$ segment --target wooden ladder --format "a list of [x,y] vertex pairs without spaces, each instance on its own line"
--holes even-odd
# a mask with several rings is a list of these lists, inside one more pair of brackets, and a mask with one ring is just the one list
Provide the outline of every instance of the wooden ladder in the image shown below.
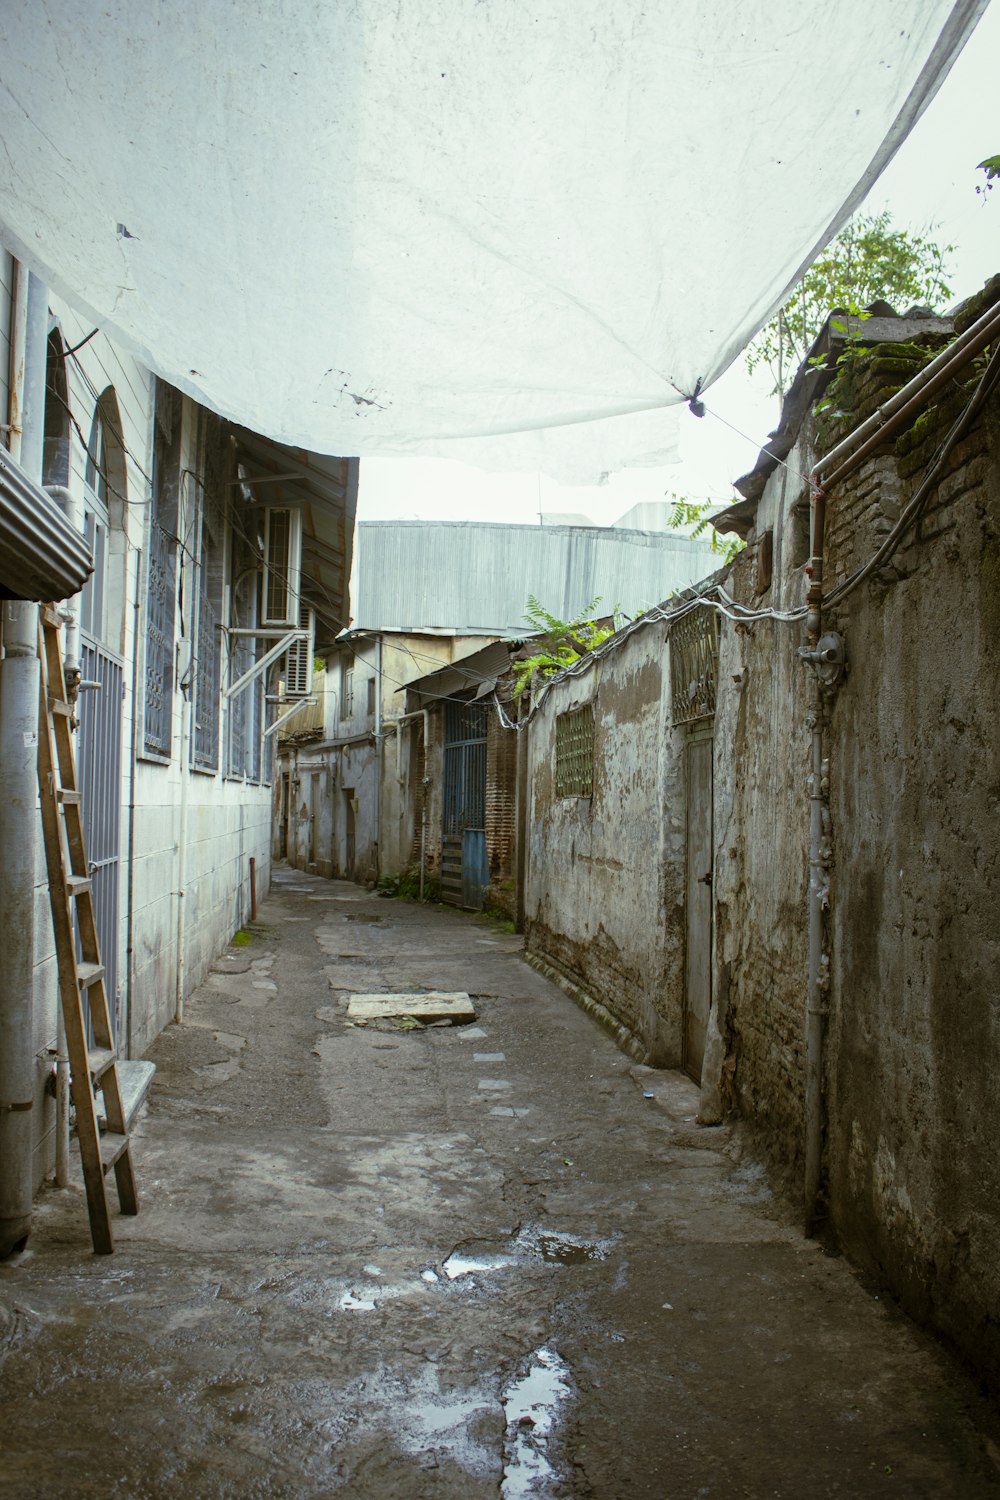
[[[43,831],[59,979],[60,998],[71,1073],[71,1093],[80,1148],[93,1246],[98,1255],[114,1251],[106,1176],[113,1167],[121,1213],[137,1214],[138,1199],[98,940],[82,823],[81,795],[77,785],[73,740],[74,704],[67,693],[59,636],[59,618],[53,606],[40,606],[39,649],[41,669],[38,772]],[[99,1129],[96,1093],[102,1093],[106,1131]],[[87,996],[94,1045],[88,1047],[84,992]],[[77,955],[73,916],[75,906],[81,956]]]

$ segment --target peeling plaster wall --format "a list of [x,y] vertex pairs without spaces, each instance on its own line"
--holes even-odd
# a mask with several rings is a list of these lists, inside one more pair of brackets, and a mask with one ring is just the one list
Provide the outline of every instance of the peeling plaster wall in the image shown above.
[[[796,649],[804,638],[800,625],[764,620],[748,625],[721,621],[714,759],[715,916],[714,1029],[721,1040],[719,1077],[704,1079],[709,1088],[718,1087],[723,1108],[735,1106],[764,1141],[771,1160],[793,1176],[800,1171],[803,1134],[804,1000],[807,970],[805,929],[807,879],[809,736],[806,726],[805,677]],[[728,585],[734,596],[751,606],[790,609],[804,602],[800,529],[793,509],[802,494],[783,467],[772,477],[760,501],[755,534],[734,561]],[[768,531],[775,538],[771,588],[758,592],[759,540]],[[788,458],[791,473],[807,473],[808,453],[797,447]]]
[[[942,1330],[995,1383],[1000,1375],[1000,1010],[997,975],[1000,970],[1000,742],[997,689],[1000,631],[1000,402],[994,397],[983,418],[954,450],[915,537],[825,621],[845,635],[850,671],[833,700],[827,745],[832,829],[829,1016],[825,1064],[825,1175],[829,1219],[843,1247],[898,1295],[908,1310]],[[796,659],[800,627],[758,624],[749,632],[727,623],[722,635],[717,743],[716,989],[727,1067],[719,1081],[760,1145],[798,1194],[801,1184],[804,1008],[807,952],[808,756],[804,669]],[[962,393],[953,390],[828,497],[827,585],[867,558],[896,519],[962,403]],[[733,569],[732,590],[746,602],[792,605],[803,598],[799,482],[778,469],[763,492],[749,546]],[[852,426],[909,373],[876,350],[870,379],[862,366]],[[757,595],[754,575],[759,538],[770,528],[785,550],[770,591]],[[808,472],[813,422],[788,458],[793,474]],[[840,433],[823,432],[818,445],[828,448]]]
[[[836,703],[830,744],[832,812],[836,852],[832,887],[834,978],[831,996],[829,1169],[831,1209],[838,1232],[854,1254],[886,1276],[911,1310],[934,1321],[1000,1382],[1000,930],[1000,742],[997,689],[1000,633],[1000,403],[994,401],[987,420],[961,444],[914,543],[897,556],[895,581],[860,591],[845,618],[851,674]],[[860,483],[842,509],[860,511],[867,503]]]
[[[552,965],[627,1030],[639,1052],[653,1062],[680,1065],[684,942],[684,770],[682,738],[668,728],[669,670],[664,625],[649,624],[583,674],[555,682],[528,731],[529,845],[525,907],[528,952]],[[590,702],[594,709],[594,797],[555,797],[556,716]]]

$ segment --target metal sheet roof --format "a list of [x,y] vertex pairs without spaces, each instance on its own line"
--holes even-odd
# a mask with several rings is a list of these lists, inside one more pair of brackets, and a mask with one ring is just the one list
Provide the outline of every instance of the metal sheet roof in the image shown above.
[[675,534],[593,527],[513,525],[473,522],[369,521],[357,526],[355,567],[351,590],[354,625],[366,629],[450,628],[460,632],[529,633],[524,617],[529,595],[536,597],[546,610],[562,618],[571,618],[599,598],[601,614],[619,607],[632,616],[715,571],[719,561],[707,542]]
[[494,687],[499,677],[510,668],[511,647],[502,642],[494,642],[481,649],[407,683],[404,690],[411,692],[418,706],[473,690],[475,698],[482,697]]

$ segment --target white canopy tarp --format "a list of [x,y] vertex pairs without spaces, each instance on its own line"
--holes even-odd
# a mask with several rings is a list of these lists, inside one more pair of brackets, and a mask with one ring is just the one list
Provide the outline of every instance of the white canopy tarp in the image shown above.
[[0,232],[5,243],[166,379],[229,417],[277,440],[344,455],[430,453],[578,478],[670,456],[673,425],[665,409],[721,374],[870,186],[932,95],[986,4],[979,0],[461,0],[9,0],[0,11]]

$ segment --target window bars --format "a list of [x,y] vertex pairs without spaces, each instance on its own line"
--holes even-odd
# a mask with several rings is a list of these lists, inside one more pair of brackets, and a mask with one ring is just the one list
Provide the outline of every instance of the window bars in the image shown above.
[[555,767],[556,797],[593,797],[593,707],[588,703],[581,708],[556,716],[556,763]]
[[672,718],[675,725],[688,724],[712,718],[715,712],[719,645],[719,617],[716,611],[707,607],[693,610],[672,624],[669,636],[671,675]]
[[171,752],[171,719],[173,684],[175,561],[173,542],[154,519],[150,527],[150,538],[147,556],[147,598],[144,727],[144,744],[147,752],[169,757]]

